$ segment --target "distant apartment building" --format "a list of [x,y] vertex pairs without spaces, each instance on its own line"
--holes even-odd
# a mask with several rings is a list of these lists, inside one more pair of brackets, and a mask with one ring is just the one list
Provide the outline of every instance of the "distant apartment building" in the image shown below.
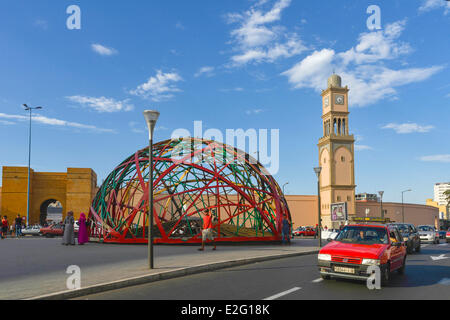
[[450,182],[446,183],[436,183],[434,187],[434,201],[438,203],[439,206],[444,206],[448,205],[446,198],[446,197],[444,194],[445,191],[450,190]]

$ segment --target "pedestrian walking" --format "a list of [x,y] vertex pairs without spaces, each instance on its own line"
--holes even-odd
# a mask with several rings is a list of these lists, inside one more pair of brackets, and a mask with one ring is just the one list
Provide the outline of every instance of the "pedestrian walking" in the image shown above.
[[212,241],[214,246],[215,247],[211,250],[216,250],[216,244],[214,240],[213,228],[212,223],[212,217],[209,209],[205,209],[204,212],[203,222],[202,239],[202,244],[201,248],[197,249],[200,251],[204,251],[205,243],[206,243],[208,239]]
[[22,219],[20,215],[21,214],[18,214],[15,220],[15,232],[16,238],[20,238],[18,237],[22,236],[21,230],[22,228]]
[[75,223],[72,211],[69,211],[63,223],[64,227],[63,241],[62,244],[67,246],[70,245],[75,245],[74,228],[74,223]]
[[78,222],[79,227],[78,236],[78,243],[79,245],[83,245],[89,241],[88,237],[87,226],[87,222],[86,217],[84,213],[81,213]]
[[282,244],[284,244],[286,243],[290,245],[291,244],[290,239],[290,226],[289,222],[286,217],[284,217],[282,223]]
[[7,216],[5,216],[2,218],[1,225],[1,239],[5,239],[7,237],[8,231],[8,223]]

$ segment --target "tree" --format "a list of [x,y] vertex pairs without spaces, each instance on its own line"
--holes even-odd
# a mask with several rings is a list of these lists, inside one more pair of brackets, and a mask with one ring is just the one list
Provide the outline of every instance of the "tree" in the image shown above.
[[444,194],[446,197],[447,204],[450,205],[450,190],[448,190],[444,192]]

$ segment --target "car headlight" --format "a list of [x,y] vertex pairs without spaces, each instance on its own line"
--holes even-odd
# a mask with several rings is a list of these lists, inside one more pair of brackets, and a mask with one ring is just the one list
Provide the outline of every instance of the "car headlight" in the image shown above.
[[318,254],[318,260],[327,261],[331,261],[331,255],[327,254]]
[[374,259],[363,259],[362,261],[362,265],[380,265],[380,260]]
[[408,241],[410,239],[408,237],[404,237],[404,241]]

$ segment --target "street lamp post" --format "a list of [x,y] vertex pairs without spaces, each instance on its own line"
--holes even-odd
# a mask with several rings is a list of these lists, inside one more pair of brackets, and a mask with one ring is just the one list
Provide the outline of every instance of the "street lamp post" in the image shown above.
[[404,209],[404,194],[405,192],[409,192],[413,190],[409,189],[407,190],[405,190],[401,192],[402,194],[402,218],[403,222],[402,220],[403,224],[405,222]]
[[381,202],[381,218],[384,218],[383,203],[383,199],[382,201],[383,197],[384,191],[379,191],[380,198]]
[[152,231],[153,227],[153,149],[153,134],[155,126],[160,114],[158,111],[150,110],[144,110],[144,116],[148,127],[149,135],[149,193],[148,228],[148,260],[149,268],[153,269],[154,265],[154,261],[153,242],[153,235]]
[[289,182],[286,182],[283,186],[282,188],[283,192],[283,196],[285,193],[285,186],[289,184]]
[[322,168],[320,167],[315,167],[314,170],[318,179],[317,185],[318,193],[318,231],[319,243],[319,247],[322,247],[321,234],[321,229],[322,225],[321,220],[322,222],[321,215],[321,206],[320,187],[320,174],[322,170]]
[[29,141],[28,168],[28,176],[27,197],[27,218],[26,222],[27,226],[29,225],[30,207],[30,181],[31,153],[31,136],[32,138],[31,132],[32,114],[32,110],[39,110],[43,108],[41,107],[30,107],[26,104],[23,104],[24,107],[26,111],[29,111]]

